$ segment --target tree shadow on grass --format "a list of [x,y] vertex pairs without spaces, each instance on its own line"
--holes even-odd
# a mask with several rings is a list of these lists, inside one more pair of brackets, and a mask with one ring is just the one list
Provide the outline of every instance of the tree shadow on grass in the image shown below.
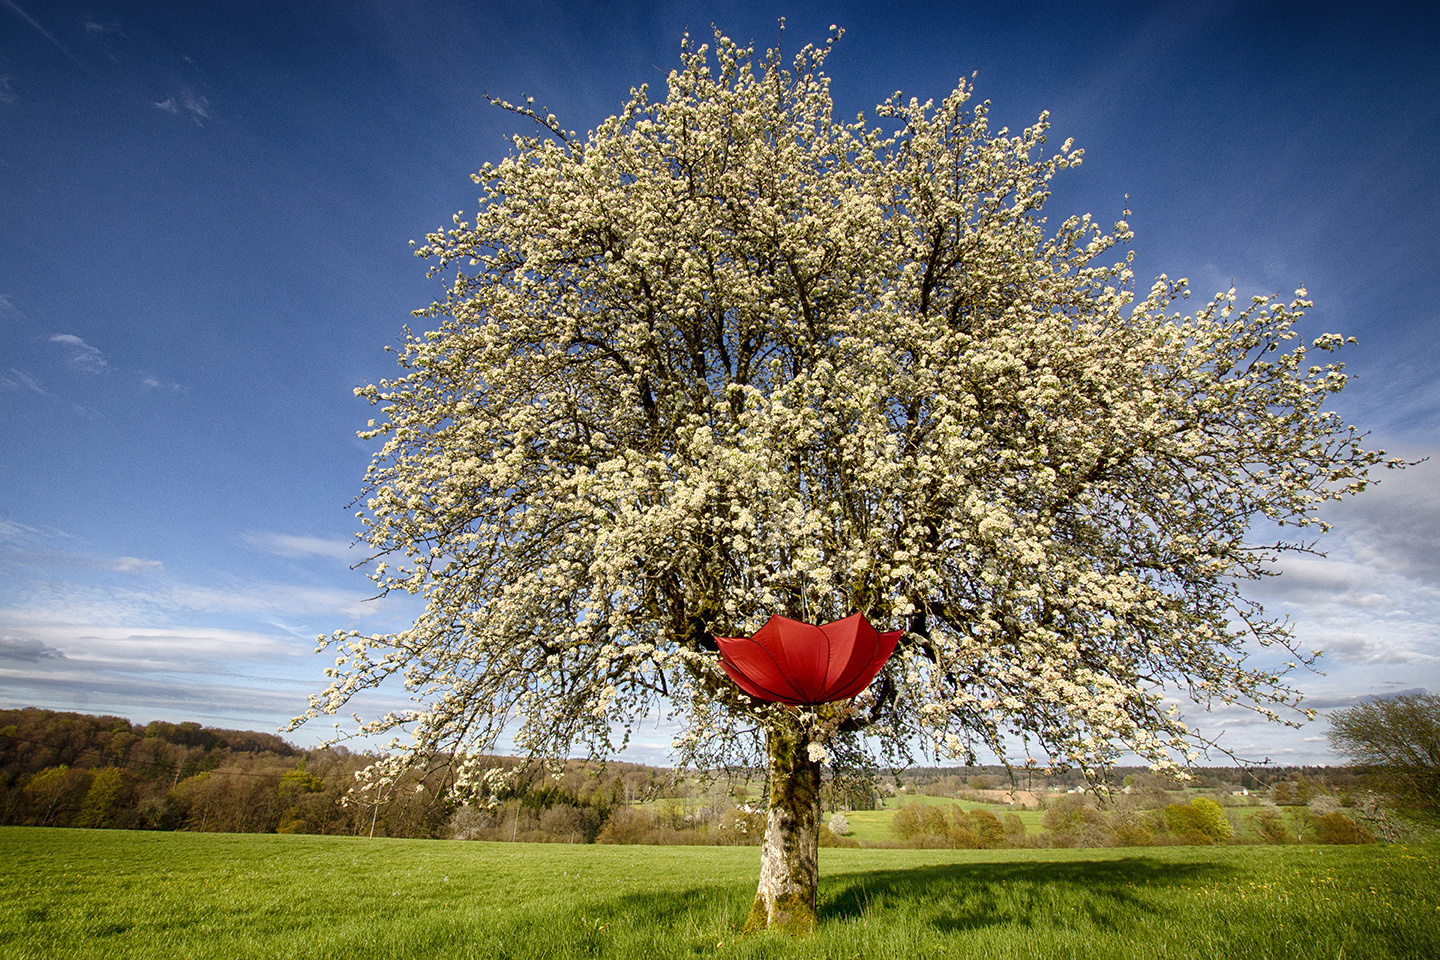
[[957,864],[840,874],[822,881],[820,921],[861,918],[874,909],[902,906],[920,909],[935,928],[947,932],[961,932],[1000,925],[1051,926],[1064,914],[1103,930],[1115,930],[1161,911],[1143,892],[1230,878],[1236,872],[1229,866],[1212,863],[1175,863],[1140,856],[1115,860]]
[[514,960],[536,956],[600,957],[673,954],[678,948],[682,955],[714,949],[716,931],[722,939],[731,936],[748,909],[755,889],[753,883],[711,883],[664,891],[633,892],[569,906],[552,906],[526,911],[507,920],[486,945],[485,956],[491,960]]
[[[1236,874],[1230,866],[1213,863],[1175,863],[1139,856],[1115,860],[955,864],[887,870],[864,870],[822,878],[820,893],[820,924],[843,923],[890,912],[911,914],[919,923],[948,934],[1005,925],[1025,928],[1067,926],[1113,931],[1133,927],[1164,911],[1146,892],[1223,880]],[[733,926],[747,911],[754,894],[753,882],[699,884],[681,889],[629,893],[570,911],[553,911],[533,921],[556,932],[571,931],[566,939],[582,939],[597,923],[613,924],[611,930],[673,929],[692,924],[702,929],[722,914],[721,926]]]

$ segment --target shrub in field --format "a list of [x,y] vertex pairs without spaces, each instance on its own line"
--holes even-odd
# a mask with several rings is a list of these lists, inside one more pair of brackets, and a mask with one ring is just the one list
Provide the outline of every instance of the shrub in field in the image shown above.
[[1076,797],[1066,795],[1047,805],[1041,818],[1042,827],[1053,833],[1063,833],[1070,832],[1081,822],[1083,802]]
[[733,837],[727,843],[736,844],[759,843],[765,829],[766,819],[765,812],[746,806],[732,808],[724,813],[718,822],[717,828]]
[[943,809],[937,806],[919,806],[920,832],[925,834],[939,836],[944,836],[949,834],[951,827],[951,822]]
[[596,843],[613,844],[634,844],[645,843],[654,826],[652,817],[646,812],[640,809],[622,807],[613,811],[597,837]]
[[890,828],[893,833],[902,840],[908,840],[923,832],[919,806],[911,804],[902,804],[891,819]]
[[1052,845],[1066,847],[1101,847],[1110,845],[1112,841],[1109,822],[1105,815],[1093,807],[1089,806],[1078,796],[1068,795],[1055,801],[1042,816],[1042,826],[1051,832]]
[[561,841],[587,843],[593,840],[600,831],[601,825],[599,814],[592,806],[581,807],[568,804],[559,804],[549,808],[540,815],[539,829],[551,838]]
[[1286,844],[1296,842],[1293,834],[1287,829],[1283,817],[1277,809],[1267,808],[1252,814],[1247,818],[1256,836],[1266,844]]
[[1336,810],[1322,815],[1315,818],[1313,828],[1315,841],[1324,844],[1365,844],[1374,842],[1374,838],[1368,829]]
[[952,846],[959,849],[981,849],[984,845],[978,835],[967,826],[963,825],[965,821],[961,818],[956,818],[957,822],[952,825],[946,835]]
[[1306,807],[1289,806],[1284,813],[1285,821],[1295,835],[1297,842],[1304,843],[1308,841],[1313,841],[1313,829],[1315,817]]
[[1154,834],[1147,823],[1146,818],[1134,809],[1118,810],[1111,815],[1110,826],[1114,845],[1127,847],[1138,846],[1152,846],[1155,841]]
[[823,847],[838,848],[858,848],[860,845],[858,840],[836,834],[827,824],[821,824],[819,828],[818,846]]
[[1155,841],[1154,835],[1142,825],[1135,823],[1123,823],[1115,825],[1113,829],[1114,845],[1125,847],[1152,846]]
[[1004,846],[1006,839],[1005,828],[994,814],[984,810],[966,811],[957,805],[950,806],[948,814],[945,808],[937,805],[905,804],[900,807],[891,822],[891,830],[908,846],[918,848],[945,848],[976,849]]
[[[678,828],[667,825],[645,809],[626,807],[614,808],[594,841],[601,844],[624,844],[716,846],[759,845],[764,835],[764,814],[737,810],[728,811],[713,827],[706,825],[701,828]],[[843,840],[832,845],[845,846],[859,842]]]
[[1165,809],[1165,821],[1169,830],[1190,840],[1200,836],[1206,844],[1230,839],[1233,831],[1221,805],[1213,799],[1199,797],[1186,804],[1170,804]]
[[1006,813],[1002,820],[1005,837],[1007,844],[1015,845],[1026,836],[1027,829],[1024,823],[1016,813]]
[[832,815],[827,824],[831,832],[839,836],[845,836],[850,832],[848,820],[842,812],[837,812]]
[[1405,844],[1421,842],[1434,835],[1421,824],[1396,814],[1382,803],[1382,796],[1374,793],[1366,793],[1358,798],[1355,806],[1348,814],[1373,834],[1377,841],[1389,844],[1401,843]]
[[493,828],[493,821],[487,812],[465,803],[455,810],[447,824],[443,835],[451,839],[462,840],[482,840],[484,832]]
[[1001,847],[1005,845],[1006,831],[999,818],[987,810],[980,809],[969,811],[970,830],[978,837],[981,847],[990,848]]

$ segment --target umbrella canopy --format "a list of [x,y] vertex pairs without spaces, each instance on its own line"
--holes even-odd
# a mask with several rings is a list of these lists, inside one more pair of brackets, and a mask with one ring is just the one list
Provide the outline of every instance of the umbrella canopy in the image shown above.
[[757,699],[794,705],[811,705],[851,698],[869,685],[894,650],[903,629],[879,634],[862,614],[858,612],[844,619],[817,626],[775,615],[750,638],[716,637],[723,668],[741,689]]

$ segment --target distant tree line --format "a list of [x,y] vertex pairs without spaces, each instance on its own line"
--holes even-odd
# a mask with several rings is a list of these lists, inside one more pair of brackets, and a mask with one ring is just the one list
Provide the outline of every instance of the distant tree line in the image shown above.
[[[1128,786],[1147,789],[1174,790],[1178,783],[1171,777],[1155,774],[1147,767],[1118,766],[1109,769],[1103,782],[1098,784],[1079,770],[1047,771],[1042,769],[1008,768],[998,765],[977,765],[963,768],[945,767],[911,767],[886,778],[883,784],[933,796],[964,796],[969,792],[985,790],[1019,790],[1041,792],[1060,789],[1107,787],[1116,791]],[[1360,779],[1351,768],[1312,765],[1300,766],[1266,766],[1260,767],[1196,767],[1188,770],[1187,788],[1225,792],[1236,791],[1263,792],[1280,783],[1327,783],[1338,789],[1354,791],[1360,787]]]
[[889,826],[900,846],[916,848],[1079,847],[1125,847],[1167,845],[1258,844],[1360,844],[1409,838],[1406,825],[1369,802],[1359,802],[1353,793],[1338,794],[1322,781],[1301,776],[1298,783],[1278,780],[1270,792],[1247,798],[1199,795],[1193,790],[1160,790],[1153,784],[1133,793],[1069,793],[1042,800],[1041,831],[1030,833],[1020,815],[927,802],[902,802]]
[[[453,835],[457,813],[469,825],[510,813],[509,839],[596,840],[614,808],[672,795],[678,785],[668,770],[617,761],[603,766],[572,761],[556,772],[535,767],[503,796],[478,795],[469,809],[446,797],[446,770],[408,771],[382,791],[356,791],[356,775],[378,757],[337,747],[304,751],[272,734],[203,727],[195,722],[135,724],[123,718],[26,708],[0,711],[0,824],[226,832],[349,834],[421,838]],[[519,760],[491,757],[496,766],[515,766]]]
[[[356,776],[378,756],[336,747],[305,751],[270,733],[209,728],[193,722],[136,724],[122,718],[28,708],[0,711],[0,824],[132,829],[299,833],[577,843],[758,844],[764,821],[763,780],[756,771],[734,770],[724,777],[685,777],[667,769],[631,763],[568,761],[556,769],[529,764],[504,794],[477,793],[466,803],[447,798],[447,770],[408,771],[381,790],[358,790]],[[1369,768],[1283,767],[1255,770],[1199,768],[1183,792],[1174,781],[1140,769],[1117,768],[1103,792],[1077,775],[1033,773],[1030,786],[1042,796],[1042,830],[1028,832],[1018,815],[904,804],[893,819],[894,844],[919,847],[1120,846],[1179,843],[1328,843],[1407,839],[1410,829],[1385,811],[1372,790]],[[901,769],[879,779],[880,788],[975,801],[983,791],[1023,788],[1003,767]],[[842,775],[825,779],[820,800],[826,812],[875,809],[881,797],[871,777]],[[822,844],[847,845],[856,842],[822,824]],[[522,760],[492,756],[493,765],[514,769]],[[1049,797],[1054,787],[1078,791]]]

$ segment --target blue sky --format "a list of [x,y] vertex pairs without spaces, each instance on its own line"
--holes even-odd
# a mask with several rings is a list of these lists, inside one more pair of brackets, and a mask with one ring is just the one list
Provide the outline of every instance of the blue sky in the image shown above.
[[[633,84],[662,89],[685,29],[773,46],[782,15],[787,47],[822,41],[833,22],[847,30],[827,64],[840,116],[854,116],[896,91],[938,100],[972,72],[997,121],[1017,128],[1049,109],[1055,136],[1086,148],[1086,163],[1057,185],[1050,214],[1131,212],[1138,277],[1188,276],[1201,297],[1235,283],[1243,294],[1310,290],[1312,330],[1357,336],[1345,358],[1355,379],[1335,406],[1388,450],[1415,458],[1440,452],[1439,278],[1434,237],[1440,214],[1440,15],[1413,4],[1221,3],[428,3],[0,1],[0,702],[273,730],[323,683],[312,637],[339,628],[394,629],[415,612],[407,602],[370,602],[350,508],[372,451],[354,435],[371,413],[350,391],[389,373],[400,326],[439,293],[407,246],[476,202],[470,172],[505,155],[518,120],[484,98],[533,96],[573,129],[590,129],[621,106]],[[1327,650],[1322,674],[1298,681],[1321,709],[1396,690],[1440,689],[1440,489],[1434,461],[1392,477],[1334,514],[1328,559],[1295,558],[1256,591],[1273,611],[1290,615],[1304,644]],[[1244,755],[1329,763],[1321,723],[1296,732],[1225,713],[1196,718]],[[667,731],[641,731],[635,759],[663,760]],[[294,737],[309,744],[328,731],[324,724]]]

